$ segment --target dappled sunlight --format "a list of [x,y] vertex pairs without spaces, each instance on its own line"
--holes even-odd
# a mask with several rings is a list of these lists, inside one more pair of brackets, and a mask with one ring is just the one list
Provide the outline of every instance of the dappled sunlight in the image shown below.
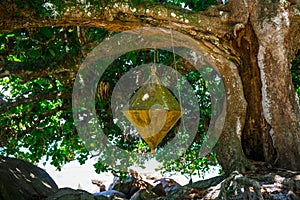
[[294,88],[298,96],[298,100],[300,105],[300,98],[299,100],[300,94],[300,51],[299,49],[296,55],[295,54],[295,59],[292,61],[291,66],[291,71],[292,77]]

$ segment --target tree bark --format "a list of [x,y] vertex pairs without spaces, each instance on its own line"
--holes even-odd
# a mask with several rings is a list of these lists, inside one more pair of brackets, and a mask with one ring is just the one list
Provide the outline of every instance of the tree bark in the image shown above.
[[[272,5],[267,5],[259,7],[255,7],[251,21],[258,39],[259,46],[258,55],[258,65],[261,73],[262,91],[262,97],[263,113],[266,120],[271,127],[270,134],[277,154],[275,162],[276,166],[289,169],[299,170],[300,162],[300,112],[298,102],[292,82],[290,67],[291,63],[291,59],[298,49],[297,43],[300,42],[290,37],[290,33],[299,31],[299,28],[295,28],[292,21],[293,13],[290,7],[286,5],[286,2],[282,3],[279,2]],[[263,13],[265,17],[259,16],[259,13]],[[264,5],[263,1],[259,2]]]
[[264,118],[262,104],[262,94],[261,90],[262,84],[260,78],[260,70],[259,70],[257,57],[258,53],[258,40],[250,24],[248,22],[245,27],[237,36],[237,40],[234,41],[234,48],[238,50],[241,58],[241,63],[239,66],[239,73],[242,79],[244,92],[247,103],[247,109],[246,122],[242,132],[242,146],[247,158],[257,161],[265,161],[271,164],[275,161],[276,152],[273,146],[271,137],[269,132],[271,127]]

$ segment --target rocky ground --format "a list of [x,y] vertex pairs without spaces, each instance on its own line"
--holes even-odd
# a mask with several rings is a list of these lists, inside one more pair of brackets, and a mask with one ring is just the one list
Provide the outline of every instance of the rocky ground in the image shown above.
[[295,200],[300,199],[300,172],[291,171],[280,169],[269,169],[265,168],[243,174],[234,172],[228,176],[219,176],[209,179],[189,184],[183,186],[171,179],[166,178],[162,178],[154,180],[150,183],[142,178],[137,171],[129,170],[127,180],[121,180],[115,177],[113,182],[107,189],[101,181],[93,180],[93,183],[99,187],[99,192],[92,194],[83,190],[76,190],[69,188],[58,188],[56,184],[48,174],[43,170],[31,164],[17,159],[0,157],[0,200],[29,200],[33,199],[60,200],[74,200],[78,199],[91,200],[148,200],[152,199],[159,200],[166,199],[164,200],[205,199],[288,199]]

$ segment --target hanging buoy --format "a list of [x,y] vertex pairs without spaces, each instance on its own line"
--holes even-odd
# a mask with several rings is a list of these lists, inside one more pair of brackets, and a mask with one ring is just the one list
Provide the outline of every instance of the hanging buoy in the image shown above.
[[155,150],[154,150],[161,141],[181,117],[183,113],[179,103],[169,90],[162,84],[155,72],[155,68],[152,68],[152,73],[150,79],[144,83],[144,85],[140,87],[130,100],[128,110],[124,110],[122,111],[128,120],[132,123],[146,143],[148,144],[151,150],[151,153],[155,153]]

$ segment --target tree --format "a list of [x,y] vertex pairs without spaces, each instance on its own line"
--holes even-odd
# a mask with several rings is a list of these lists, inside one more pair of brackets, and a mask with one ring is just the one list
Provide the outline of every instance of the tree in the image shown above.
[[[80,2],[76,1],[61,2],[57,1],[41,3],[40,2],[2,1],[0,13],[2,35],[6,32],[25,30],[30,34],[36,31],[35,27],[46,27],[40,29],[41,33],[50,29],[54,30],[57,34],[50,38],[40,35],[40,38],[31,38],[27,45],[38,48],[39,53],[33,49],[32,53],[39,54],[29,62],[18,62],[22,56],[16,57],[5,49],[6,54],[2,56],[1,71],[1,77],[12,75],[27,80],[38,77],[52,76],[61,82],[50,86],[60,88],[52,94],[39,94],[58,97],[67,100],[70,94],[67,88],[71,86],[81,60],[91,48],[91,36],[85,34],[84,30],[93,27],[105,29],[111,32],[105,32],[97,39],[102,39],[113,32],[119,32],[145,26],[151,26],[169,28],[187,35],[195,39],[205,52],[210,63],[220,74],[226,87],[227,113],[226,119],[222,133],[215,150],[218,161],[227,174],[235,170],[242,172],[254,169],[257,163],[264,162],[272,166],[299,171],[300,161],[300,122],[300,115],[299,104],[292,81],[291,70],[291,63],[300,47],[300,13],[298,1],[271,1],[237,0],[230,1],[225,5],[210,6],[206,11],[191,11],[173,5],[144,1],[131,2],[115,1],[111,2],[101,1]],[[59,51],[47,47],[54,47],[59,41],[65,45],[61,55],[54,59],[44,59],[43,54],[52,55]],[[11,108],[18,103],[14,102],[6,102],[2,112]],[[75,44],[67,45],[68,37],[76,37]],[[13,41],[5,44],[5,48],[12,46],[19,41]],[[30,103],[41,99],[39,95],[31,98]],[[57,91],[63,88],[63,94]],[[37,46],[41,40],[43,45]],[[61,48],[61,44],[55,48]]]

